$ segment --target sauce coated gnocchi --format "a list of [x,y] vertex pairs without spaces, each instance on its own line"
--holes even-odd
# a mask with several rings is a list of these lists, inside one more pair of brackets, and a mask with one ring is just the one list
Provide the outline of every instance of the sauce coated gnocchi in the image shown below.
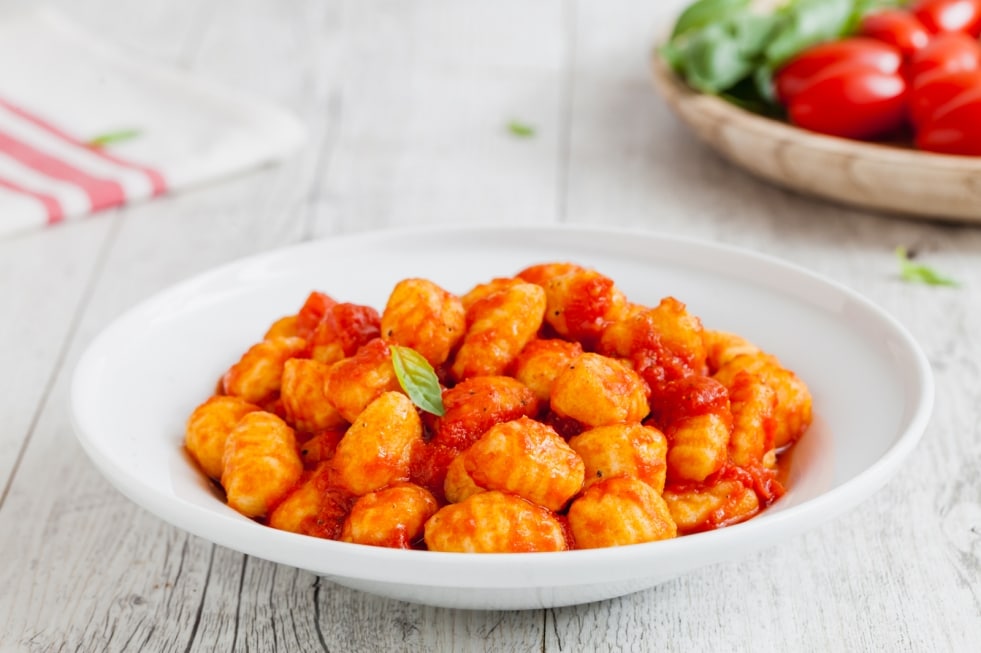
[[[313,291],[295,314],[275,318],[263,336],[223,373],[216,394],[197,407],[187,421],[184,445],[203,473],[223,487],[229,506],[271,528],[364,545],[452,552],[534,552],[618,546],[661,540],[727,526],[752,518],[783,495],[779,456],[806,432],[813,415],[807,384],[772,355],[738,335],[706,329],[678,298],[666,297],[652,307],[634,303],[603,273],[567,261],[532,265],[511,277],[498,277],[456,294],[425,279],[408,278],[396,284],[381,312]],[[393,350],[411,349],[432,368],[432,387],[441,397],[442,414],[435,415],[415,405],[393,360]]]

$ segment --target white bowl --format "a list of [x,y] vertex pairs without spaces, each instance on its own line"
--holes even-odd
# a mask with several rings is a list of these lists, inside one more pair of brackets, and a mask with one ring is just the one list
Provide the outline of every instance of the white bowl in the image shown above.
[[[236,262],[184,282],[145,301],[114,322],[91,343],[73,377],[71,408],[79,441],[98,468],[123,494],[168,522],[228,548],[316,573],[343,585],[407,601],[458,608],[517,609],[559,606],[601,600],[647,588],[696,568],[745,555],[827,521],[868,497],[889,479],[916,444],[927,423],[933,400],[933,380],[927,361],[916,343],[896,321],[848,289],[785,262],[725,246],[636,232],[556,227],[437,229],[368,233],[299,245]],[[324,540],[278,531],[251,521],[232,510],[186,456],[182,447],[184,423],[190,412],[212,392],[217,378],[280,316],[295,312],[311,289],[322,289],[340,300],[382,307],[395,282],[409,276],[426,277],[459,294],[492,277],[510,275],[535,262],[574,260],[611,276],[632,301],[651,304],[670,294],[685,302],[707,327],[736,331],[777,356],[809,384],[814,398],[816,421],[795,449],[786,496],[757,518],[729,528],[661,542],[605,549],[523,554],[458,554],[386,549]]]

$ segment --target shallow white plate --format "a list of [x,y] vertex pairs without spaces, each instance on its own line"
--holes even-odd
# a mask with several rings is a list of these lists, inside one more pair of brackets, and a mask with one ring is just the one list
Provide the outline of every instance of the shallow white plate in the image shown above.
[[[449,607],[493,609],[539,608],[595,601],[643,589],[702,566],[745,555],[824,522],[868,497],[889,479],[916,444],[927,422],[933,401],[933,379],[923,352],[897,322],[851,291],[790,264],[729,247],[636,232],[564,228],[491,228],[379,232],[303,244],[233,263],[184,282],[142,303],[110,325],[90,346],[76,369],[70,403],[78,438],[97,467],[124,495],[172,524],[231,549],[317,573],[341,584],[399,599]],[[457,554],[394,550],[335,542],[282,532],[255,523],[230,509],[182,452],[183,427],[188,414],[212,392],[217,378],[280,316],[295,312],[311,289],[322,289],[338,299],[382,307],[395,282],[409,276],[426,277],[459,294],[492,277],[512,274],[535,262],[574,260],[611,276],[632,301],[653,304],[670,293],[686,303],[707,327],[738,332],[779,357],[811,386],[817,420],[795,449],[786,497],[754,520],[724,529],[662,542],[598,550],[521,554]]]

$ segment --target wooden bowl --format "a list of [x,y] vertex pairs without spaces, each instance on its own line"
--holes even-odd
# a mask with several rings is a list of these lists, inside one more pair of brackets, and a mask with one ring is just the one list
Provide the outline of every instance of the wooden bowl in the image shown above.
[[652,57],[653,78],[656,86],[674,112],[707,144],[736,165],[766,180],[796,191],[864,208],[940,220],[981,222],[981,158],[931,154],[903,146],[855,141],[808,132],[780,121],[753,114],[717,97],[696,92],[679,79],[659,55]]

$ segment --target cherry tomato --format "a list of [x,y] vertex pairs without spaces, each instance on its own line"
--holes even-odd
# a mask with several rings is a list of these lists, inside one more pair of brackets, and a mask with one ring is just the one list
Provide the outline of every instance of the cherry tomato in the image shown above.
[[932,71],[941,70],[952,72],[981,69],[981,44],[966,34],[955,32],[935,36],[926,46],[914,54],[910,59],[907,73],[910,80],[915,81],[919,76]]
[[981,34],[981,0],[921,0],[914,4],[911,11],[931,33],[962,32],[977,37]]
[[909,56],[926,46],[930,39],[930,34],[921,22],[914,15],[907,11],[895,9],[885,10],[868,15],[861,21],[858,33],[863,36],[880,40],[897,48],[905,56]]
[[933,117],[916,132],[915,145],[920,149],[940,153],[962,155],[981,155],[981,86],[963,92],[935,113]]
[[910,120],[914,126],[919,127],[925,124],[939,111],[943,110],[946,104],[965,91],[975,88],[981,88],[981,69],[969,71],[959,71],[951,73],[941,70],[919,76],[909,91],[908,105]]
[[776,73],[774,81],[778,100],[785,105],[789,104],[797,93],[808,86],[817,76],[821,76],[828,68],[841,62],[845,62],[870,68],[884,74],[893,74],[900,70],[903,60],[899,49],[880,40],[861,37],[853,37],[816,45],[795,56]]
[[872,139],[897,130],[904,124],[906,113],[906,81],[900,74],[883,72],[875,68],[842,61],[825,69],[824,73],[816,77],[793,96],[788,106],[788,117],[793,124],[818,132],[853,139]]

